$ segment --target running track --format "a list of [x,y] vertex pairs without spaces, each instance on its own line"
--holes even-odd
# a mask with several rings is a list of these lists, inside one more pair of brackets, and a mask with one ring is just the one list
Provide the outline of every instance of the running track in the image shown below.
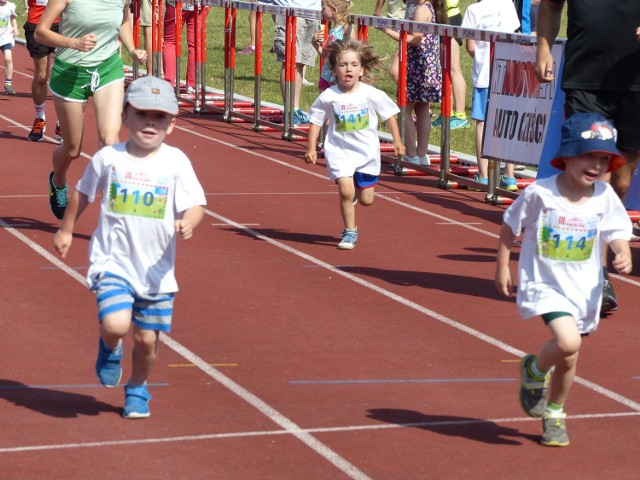
[[[70,255],[62,262],[51,246],[56,223],[48,208],[46,183],[54,142],[31,143],[25,140],[34,117],[29,95],[32,65],[22,45],[15,49],[15,97],[0,96],[0,138],[3,180],[0,195],[0,247],[4,253],[0,278],[0,324],[3,342],[0,351],[0,479],[331,479],[537,479],[543,476],[572,479],[636,478],[640,398],[635,309],[640,289],[638,275],[612,278],[622,307],[585,341],[576,382],[567,406],[571,446],[562,450],[539,447],[540,423],[523,415],[517,402],[519,356],[538,349],[547,336],[541,321],[521,322],[513,302],[497,296],[493,284],[494,256],[502,208],[484,204],[481,193],[438,189],[434,178],[382,176],[373,208],[356,207],[361,241],[351,253],[335,249],[341,227],[335,186],[327,180],[323,166],[307,166],[302,159],[304,144],[283,142],[277,134],[256,133],[245,125],[227,125],[215,117],[198,117],[183,109],[169,142],[188,153],[208,196],[207,216],[191,241],[179,243],[177,274],[181,289],[177,297],[173,332],[165,337],[151,381],[151,418],[132,422],[120,418],[124,392],[98,386],[93,371],[97,342],[94,297],[84,286],[88,242],[98,212],[93,204],[81,219]],[[73,186],[97,146],[92,113],[89,106],[83,157],[70,168]],[[56,117],[51,102],[47,110],[51,125]],[[640,262],[636,246],[632,247],[636,265]],[[125,379],[131,362],[125,359]]]

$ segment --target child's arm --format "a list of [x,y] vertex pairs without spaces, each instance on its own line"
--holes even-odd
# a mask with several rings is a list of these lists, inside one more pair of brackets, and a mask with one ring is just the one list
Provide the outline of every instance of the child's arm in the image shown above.
[[[412,19],[412,21],[427,23],[431,22],[432,16],[429,10],[423,5],[417,9]],[[407,34],[407,45],[414,46],[418,46],[421,42],[424,35],[422,32],[413,32]],[[400,32],[386,27],[379,29],[398,42],[400,39]]]
[[184,211],[181,217],[174,222],[176,232],[185,240],[191,239],[193,231],[198,225],[204,217],[204,207],[200,205],[195,205]]
[[17,22],[17,18],[16,16],[12,16],[10,21],[13,29],[13,34],[14,38],[17,38],[19,35],[19,30]]
[[327,50],[323,48],[324,42],[324,27],[322,24],[320,28],[314,34],[311,43],[314,48],[320,56],[325,57],[327,56],[328,52]]
[[317,147],[316,147],[321,127],[314,124],[310,124],[308,135],[307,150],[305,154],[305,161],[311,164],[315,164],[317,160]]
[[474,58],[475,54],[475,49],[476,43],[475,45],[475,40],[471,39],[467,39],[466,42],[466,49],[469,55],[473,58]]
[[511,249],[515,236],[511,229],[508,225],[503,223],[500,233],[497,254],[497,261],[495,277],[495,284],[498,292],[508,297],[513,296],[512,289],[513,288],[510,268],[509,264],[510,260]]
[[609,243],[609,246],[615,255],[612,264],[618,273],[625,274],[629,274],[632,269],[632,262],[629,244],[628,240],[616,239]]
[[60,227],[54,236],[54,245],[57,252],[64,258],[65,258],[72,244],[74,227],[77,220],[87,207],[89,203],[87,195],[81,193],[76,190],[72,192]]
[[399,156],[404,155],[406,150],[402,140],[400,133],[398,124],[395,116],[393,116],[388,119],[384,121],[389,130],[392,136],[395,156]]

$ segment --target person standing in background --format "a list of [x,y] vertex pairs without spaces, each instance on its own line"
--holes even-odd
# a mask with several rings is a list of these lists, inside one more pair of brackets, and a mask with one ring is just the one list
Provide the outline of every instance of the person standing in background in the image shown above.
[[[27,137],[29,141],[37,142],[42,141],[46,130],[46,116],[45,111],[52,60],[52,56],[55,52],[55,48],[35,41],[35,31],[40,18],[46,7],[48,0],[25,0],[25,8],[27,12],[27,19],[23,27],[25,32],[26,46],[33,61],[34,71],[31,88],[31,92],[34,105],[35,117],[32,128]],[[59,33],[59,20],[57,17],[51,27],[52,32]],[[61,140],[59,133],[59,125],[56,123],[56,139]]]
[[[313,68],[318,55],[312,43],[314,36],[320,25],[319,21],[298,17],[296,23],[296,60],[294,89],[293,124],[309,124],[309,116],[300,108],[300,102],[305,66]],[[280,75],[281,93],[285,102],[285,55],[286,19],[284,15],[277,15],[274,39],[274,52],[282,65]],[[274,0],[277,6],[321,11],[321,0]]]
[[5,69],[5,80],[4,87],[6,95],[16,95],[12,85],[13,63],[12,50],[15,45],[15,38],[19,33],[17,23],[16,5],[6,0],[0,0],[0,49],[3,53]]

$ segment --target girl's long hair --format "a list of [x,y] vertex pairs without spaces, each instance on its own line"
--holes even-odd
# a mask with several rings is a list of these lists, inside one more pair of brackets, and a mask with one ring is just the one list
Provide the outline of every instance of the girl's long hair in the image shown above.
[[353,0],[324,0],[324,5],[331,7],[336,9],[337,23],[339,25],[343,25],[347,23],[353,7]]
[[354,40],[340,40],[331,44],[330,52],[327,58],[332,68],[337,64],[337,60],[345,51],[352,51],[356,53],[359,58],[364,71],[362,81],[369,84],[374,83],[377,73],[385,70],[385,64],[371,45],[362,43]]

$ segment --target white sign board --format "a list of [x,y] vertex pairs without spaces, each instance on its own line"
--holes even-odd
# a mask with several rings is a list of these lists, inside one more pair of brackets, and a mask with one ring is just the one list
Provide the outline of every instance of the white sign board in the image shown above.
[[537,165],[541,156],[548,127],[554,98],[557,92],[562,52],[562,45],[554,45],[552,49],[554,60],[554,75],[557,80],[550,83],[541,83],[537,81],[534,70],[536,54],[536,45],[519,45],[497,42],[495,46],[487,111],[484,133],[483,156],[521,164]]

